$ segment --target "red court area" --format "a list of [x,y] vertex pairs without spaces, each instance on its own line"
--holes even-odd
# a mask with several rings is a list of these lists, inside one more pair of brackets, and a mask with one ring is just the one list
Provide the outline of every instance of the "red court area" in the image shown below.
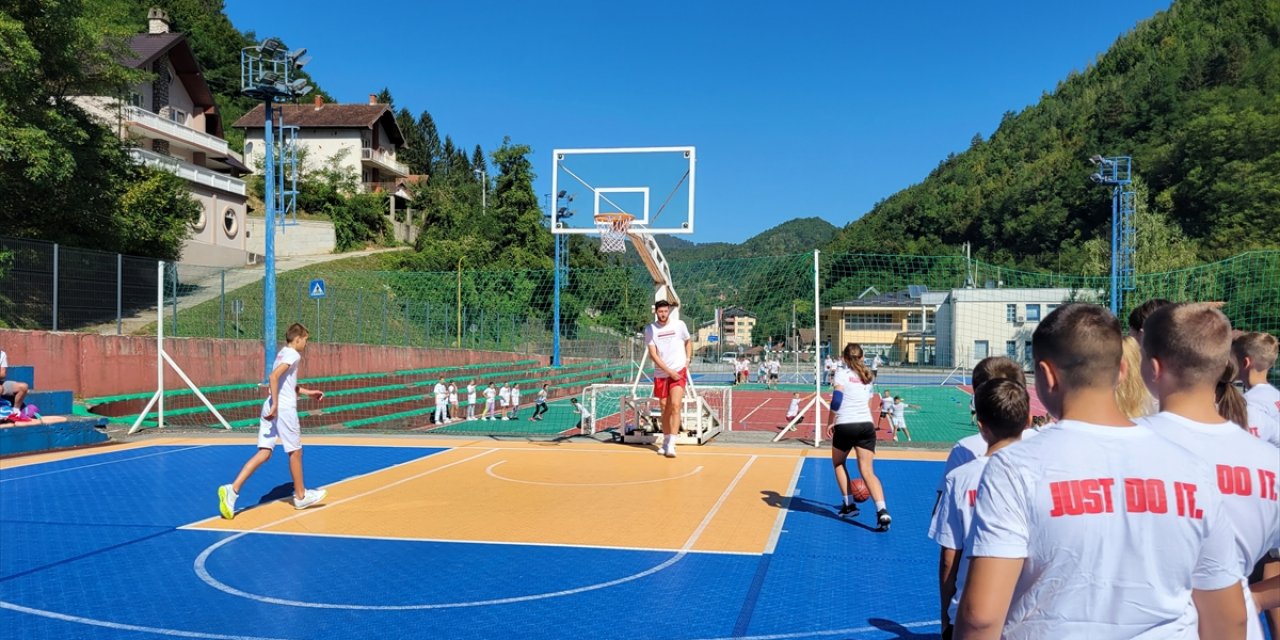
[[[1027,388],[1030,400],[1030,410],[1032,416],[1043,416],[1048,415],[1048,411],[1039,399],[1034,385],[1029,385]],[[973,395],[974,391],[973,387],[969,385],[961,385],[958,387],[971,396]]]
[[[765,431],[777,433],[788,424],[787,411],[793,398],[793,392],[765,390],[738,390],[733,391],[732,431]],[[783,439],[795,439],[812,440],[814,425],[814,407],[808,406],[794,430],[789,430],[784,434]],[[886,419],[877,426],[877,439],[882,440],[892,440],[892,431]],[[800,394],[800,406],[803,411],[813,398],[813,392]],[[871,403],[873,419],[879,417],[880,397],[875,395]],[[828,422],[829,412],[825,406],[817,405],[822,414],[824,429],[830,426]],[[824,392],[823,400],[830,403],[830,392]],[[829,440],[829,434],[823,433],[823,440]]]

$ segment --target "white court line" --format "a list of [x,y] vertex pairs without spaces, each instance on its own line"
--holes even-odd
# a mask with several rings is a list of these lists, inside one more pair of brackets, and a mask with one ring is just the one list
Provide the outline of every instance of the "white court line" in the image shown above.
[[687,473],[677,476],[646,480],[597,483],[568,483],[533,481],[523,480],[502,476],[495,473],[494,469],[508,460],[501,460],[490,465],[486,470],[487,474],[496,479],[516,483],[544,486],[573,487],[602,487],[636,485],[656,483],[686,478],[700,473],[704,467],[700,465]]
[[125,624],[69,615],[45,610],[27,607],[8,602],[0,601],[0,608],[62,621],[119,630],[189,638],[196,638],[214,640],[278,640],[278,639],[250,636],[228,635],[187,631],[172,629]]
[[[785,519],[789,512],[789,508],[779,504],[778,511],[779,511],[769,537],[766,544],[764,554],[772,554],[776,548],[783,527],[785,523]],[[804,465],[805,459],[802,458],[797,460],[786,494],[779,496],[789,503],[791,496],[795,496],[795,492],[799,477],[802,471]]]
[[[785,633],[749,636],[736,636],[702,640],[790,640],[802,638],[848,635],[858,635],[875,631],[885,632],[889,630],[874,626],[866,626],[852,628],[816,631]],[[940,620],[896,624],[897,626],[908,629],[940,625]]]
[[[240,590],[219,581],[208,572],[206,565],[208,557],[219,548],[254,531],[302,517],[307,511],[227,538],[207,547],[195,560],[194,569],[200,579],[211,586],[228,594],[268,604],[309,608],[375,611],[432,610],[518,603],[572,595],[612,587],[652,575],[664,570],[684,558],[695,544],[757,458],[753,455],[743,466],[678,552],[671,558],[647,570],[610,581],[560,591],[503,598],[463,602],[404,605],[362,605],[298,601],[259,595]],[[498,450],[490,449],[476,455],[436,468],[334,503],[339,504],[360,498],[452,466],[470,461]]]
[[[0,479],[0,483],[26,479],[77,470],[135,460],[196,449],[204,448],[210,445],[197,445],[193,446],[119,459],[72,467],[11,478]],[[38,464],[48,464],[56,461],[43,462]],[[13,469],[24,468],[18,467]]]
[[752,415],[760,410],[766,406],[770,402],[776,398],[766,398],[763,402],[745,416],[744,416],[736,422],[740,424],[745,424],[747,419]]

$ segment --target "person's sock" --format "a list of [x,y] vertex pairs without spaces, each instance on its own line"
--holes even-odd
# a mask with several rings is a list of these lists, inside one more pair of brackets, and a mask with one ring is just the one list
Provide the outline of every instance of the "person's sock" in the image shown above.
[[846,494],[842,496],[843,500],[843,504],[844,506],[848,506],[850,504],[851,496],[847,494]]
[[886,509],[886,505],[885,501],[875,501],[875,504],[877,511],[885,510]]

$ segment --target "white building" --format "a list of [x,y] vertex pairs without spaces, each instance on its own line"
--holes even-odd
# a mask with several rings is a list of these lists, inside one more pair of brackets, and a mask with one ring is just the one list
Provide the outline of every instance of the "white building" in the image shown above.
[[1032,366],[1032,335],[1041,320],[1063,303],[1074,301],[1095,302],[1101,298],[1098,292],[1064,288],[971,288],[951,290],[937,312],[937,340],[939,365],[970,368],[986,356],[1005,355],[1021,363],[1029,370]]
[[247,263],[250,255],[246,249],[246,185],[240,177],[249,171],[223,137],[223,124],[210,89],[195,58],[185,34],[171,32],[168,15],[161,9],[151,9],[148,15],[148,33],[134,36],[127,42],[132,55],[120,61],[125,66],[150,72],[153,77],[130,88],[128,98],[93,96],[76,98],[76,103],[114,129],[121,138],[134,144],[129,153],[141,164],[170,171],[185,179],[194,199],[200,203],[201,214],[183,248],[181,262],[216,266],[239,266]]

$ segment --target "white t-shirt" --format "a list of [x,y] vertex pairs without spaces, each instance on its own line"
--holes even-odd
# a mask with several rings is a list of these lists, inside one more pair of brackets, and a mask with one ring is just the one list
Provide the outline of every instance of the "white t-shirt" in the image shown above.
[[957,573],[955,594],[948,607],[950,620],[956,621],[959,602],[967,576],[973,517],[973,508],[982,474],[989,459],[984,455],[956,468],[945,476],[942,499],[930,525],[929,537],[944,548],[963,551],[960,555]]
[[872,418],[869,404],[872,394],[871,384],[864,384],[855,371],[842,364],[835,373],[833,384],[839,387],[842,394],[842,403],[836,414],[835,424],[846,424],[866,422],[872,422]]
[[781,366],[780,362],[776,360],[769,361],[768,365],[769,373],[772,375],[776,375],[780,370]]
[[[664,325],[660,326],[655,322],[647,326],[645,330],[646,345],[652,345],[656,347],[657,354],[666,367],[677,372],[688,367],[686,344],[691,338],[688,328],[682,320],[670,320]],[[660,368],[654,372],[654,377],[668,377],[665,371]]]
[[286,346],[280,349],[272,366],[272,371],[284,364],[289,367],[286,373],[279,378],[280,387],[277,394],[279,408],[297,408],[297,395],[296,391],[297,383],[298,367],[301,357],[300,353],[291,347]]
[[1253,387],[1244,394],[1249,412],[1249,429],[1254,435],[1276,447],[1280,447],[1280,391],[1270,384],[1264,383]]
[[487,402],[492,403],[498,392],[491,386],[485,388],[484,393]]
[[893,400],[891,396],[883,395],[880,398],[880,413],[889,414],[892,412]]
[[467,393],[468,403],[473,404],[475,403],[477,398],[476,391],[476,386],[473,384],[468,384],[466,388]]
[[[975,459],[985,456],[988,448],[987,444],[980,433],[961,438],[952,448],[944,465],[943,477],[939,483],[937,491],[943,491],[946,476],[955,469]],[[1033,437],[1043,432],[1048,427],[1034,427],[1025,429],[1022,434],[1023,440]]]
[[450,384],[448,387],[448,399],[451,404],[458,404],[459,399],[456,385]]
[[898,401],[893,404],[893,421],[895,424],[905,426],[905,415],[906,405],[903,401]]
[[581,415],[582,419],[589,419],[593,416],[586,407],[579,403],[573,403],[574,411]]
[[0,369],[6,368],[8,367],[7,358],[7,354],[2,350],[0,350]]
[[543,388],[538,390],[536,398],[536,403],[545,404],[547,400],[548,394],[547,389]]
[[447,387],[442,383],[437,383],[433,389],[435,402],[437,406],[445,403],[447,399]]
[[795,417],[794,416],[799,413],[800,404],[800,400],[797,398],[793,398],[790,402],[787,411],[786,416],[789,418]]
[[827,358],[824,363],[824,367],[827,372],[830,373],[834,372],[836,368],[836,363],[832,358]]
[[510,394],[511,401],[514,406],[518,407],[520,403],[521,392],[520,389],[513,387]]
[[504,385],[498,392],[499,403],[503,406],[507,406],[510,402],[511,392],[510,388]]
[[981,480],[975,504],[972,552],[974,556],[1024,559],[1001,637],[1013,640],[1072,637],[1103,640],[1135,638],[1197,640],[1197,614],[1191,599],[1191,589],[1218,590],[1238,583],[1240,560],[1230,523],[1225,521],[1214,470],[1192,453],[1143,426],[1109,427],[1065,420],[1034,439],[1004,449],[991,457]]

